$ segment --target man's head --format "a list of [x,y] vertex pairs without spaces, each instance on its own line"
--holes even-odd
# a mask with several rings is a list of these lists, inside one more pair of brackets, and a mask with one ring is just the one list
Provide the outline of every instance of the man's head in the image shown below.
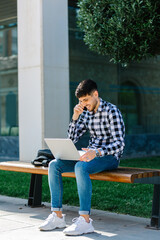
[[79,103],[84,107],[82,108],[86,107],[88,111],[92,111],[96,112],[97,108],[98,110],[99,102],[99,97],[98,92],[97,85],[93,80],[89,79],[85,80],[83,80],[78,86],[75,92],[75,96],[79,99]]
[[87,95],[91,95],[94,91],[97,91],[97,85],[93,80],[89,79],[85,80],[82,80],[84,81],[80,82],[76,89],[75,94],[76,97],[79,98]]

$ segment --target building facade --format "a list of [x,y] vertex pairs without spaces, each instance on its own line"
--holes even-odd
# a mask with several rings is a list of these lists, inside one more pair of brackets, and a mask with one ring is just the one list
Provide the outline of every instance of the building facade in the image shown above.
[[[83,79],[90,78],[96,81],[98,85],[100,96],[105,100],[116,104],[120,109],[124,118],[126,129],[126,145],[124,157],[151,156],[160,154],[160,115],[159,111],[160,93],[160,56],[137,63],[130,64],[127,68],[111,63],[107,57],[98,55],[90,51],[83,41],[83,34],[77,26],[76,19],[78,10],[76,5],[76,1],[56,0],[38,0],[34,1],[30,0],[21,0],[17,1],[5,0],[0,0],[0,158],[11,158],[29,161],[36,155],[38,149],[46,147],[44,141],[44,137],[65,137],[67,133],[67,127],[71,117],[74,105],[77,103],[74,92],[78,83]],[[87,133],[81,140],[77,147],[87,146],[88,137]]]

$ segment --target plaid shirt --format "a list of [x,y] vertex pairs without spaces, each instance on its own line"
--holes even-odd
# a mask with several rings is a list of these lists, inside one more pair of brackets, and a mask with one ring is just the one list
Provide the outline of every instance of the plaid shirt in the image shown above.
[[75,144],[79,139],[86,131],[90,131],[90,137],[89,144],[88,148],[93,149],[98,149],[102,152],[101,153],[102,156],[107,155],[113,155],[117,157],[118,160],[121,156],[123,152],[124,146],[124,141],[125,129],[124,124],[121,113],[120,112],[118,108],[114,105],[108,102],[106,102],[100,98],[100,104],[96,113],[91,112],[87,111],[83,111],[78,120],[74,121],[72,120],[69,125],[68,134],[68,136]]

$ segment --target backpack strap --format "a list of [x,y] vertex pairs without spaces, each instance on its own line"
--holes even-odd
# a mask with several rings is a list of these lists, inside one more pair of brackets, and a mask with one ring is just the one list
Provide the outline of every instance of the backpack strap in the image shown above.
[[40,156],[35,159],[30,162],[35,166],[43,166],[42,163],[44,160],[48,160],[49,159],[45,156]]

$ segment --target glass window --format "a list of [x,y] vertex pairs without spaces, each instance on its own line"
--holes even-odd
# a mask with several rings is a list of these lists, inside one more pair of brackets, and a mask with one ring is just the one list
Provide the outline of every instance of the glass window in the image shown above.
[[0,122],[0,135],[3,136],[14,135],[18,135],[18,98],[17,79],[17,71],[12,71],[10,72],[6,72],[0,73],[0,117],[1,115]]
[[4,32],[0,31],[0,57],[4,56],[3,55],[3,33]]
[[15,29],[12,29],[12,44],[11,48],[12,50],[11,54],[13,55],[17,55],[17,51],[18,53],[17,48],[17,28],[13,28]]
[[15,26],[11,28],[7,27],[7,28],[3,27],[0,31],[0,135],[3,136],[13,135],[16,136],[18,135],[18,85],[17,62],[17,29]]
[[118,98],[119,108],[120,108],[124,119],[126,130],[126,134],[130,134],[141,133],[143,132],[143,128],[140,123],[140,106],[141,108],[140,100],[140,96],[138,88],[134,83],[130,82],[126,82],[122,84],[121,84],[119,89],[120,89],[118,96]]
[[4,28],[0,29],[0,57],[4,57],[8,56],[17,55],[17,27],[11,27],[13,28],[6,27],[8,28],[2,27]]

